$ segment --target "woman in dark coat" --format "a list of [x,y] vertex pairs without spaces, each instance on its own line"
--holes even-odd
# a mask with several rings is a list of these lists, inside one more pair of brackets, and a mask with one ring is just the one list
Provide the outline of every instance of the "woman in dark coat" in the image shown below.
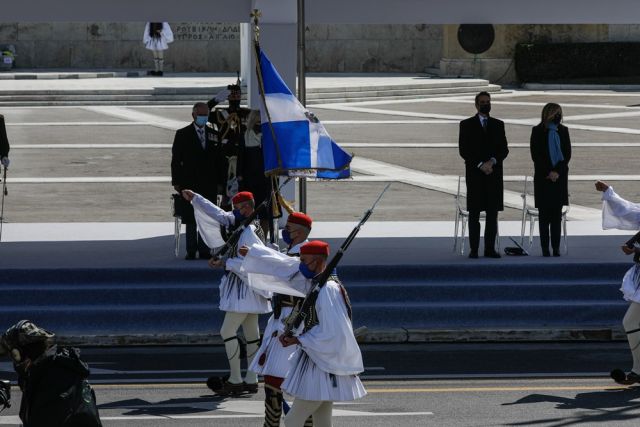
[[534,127],[531,134],[530,145],[531,156],[534,163],[534,185],[535,205],[539,212],[539,229],[542,252],[543,256],[550,256],[549,245],[549,236],[551,236],[551,246],[554,256],[560,256],[559,248],[560,243],[562,212],[563,206],[568,206],[568,164],[571,158],[571,145],[568,128],[562,125],[562,110],[559,104],[549,103],[544,106],[541,116],[541,123]]

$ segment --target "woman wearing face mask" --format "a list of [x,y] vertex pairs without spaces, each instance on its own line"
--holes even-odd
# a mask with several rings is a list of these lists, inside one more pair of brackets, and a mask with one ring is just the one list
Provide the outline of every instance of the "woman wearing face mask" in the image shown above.
[[560,243],[562,212],[563,206],[568,205],[568,166],[571,156],[571,145],[568,128],[561,124],[563,114],[560,105],[553,103],[549,103],[544,106],[541,115],[541,122],[532,129],[530,144],[531,157],[534,163],[534,185],[535,205],[539,212],[539,229],[542,254],[547,257],[551,255],[549,248],[549,235],[551,238],[551,246],[554,256],[560,256],[559,247]]

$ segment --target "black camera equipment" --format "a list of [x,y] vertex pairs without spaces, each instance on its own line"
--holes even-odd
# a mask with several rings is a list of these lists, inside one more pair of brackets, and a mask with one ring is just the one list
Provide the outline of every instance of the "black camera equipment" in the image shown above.
[[7,380],[0,380],[0,412],[9,407],[11,407],[11,383]]

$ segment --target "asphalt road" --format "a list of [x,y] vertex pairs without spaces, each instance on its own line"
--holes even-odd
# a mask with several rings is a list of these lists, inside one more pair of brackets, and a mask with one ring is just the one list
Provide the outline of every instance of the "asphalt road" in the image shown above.
[[[607,371],[613,367],[628,368],[631,361],[626,343],[465,344],[363,345],[365,366],[364,381],[369,394],[359,401],[335,404],[334,426],[520,426],[533,425],[546,426],[594,425],[635,426],[640,412],[640,387],[621,388],[607,378]],[[108,349],[88,348],[83,350],[84,359],[90,363],[100,411],[105,426],[262,426],[263,391],[238,398],[215,397],[203,384],[204,377],[225,372],[225,362],[221,347],[138,347]],[[0,425],[18,425],[16,417],[20,393],[14,386],[14,406],[0,415]],[[5,363],[0,366],[0,376],[8,376],[10,366]]]

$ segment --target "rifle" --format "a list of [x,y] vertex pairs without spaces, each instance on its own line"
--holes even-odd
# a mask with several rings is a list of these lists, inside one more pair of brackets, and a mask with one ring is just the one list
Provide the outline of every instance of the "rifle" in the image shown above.
[[5,166],[3,170],[2,189],[1,201],[0,216],[0,241],[1,243],[2,235],[2,231],[4,220],[4,206],[5,198],[8,194],[7,185],[7,167]]
[[[269,207],[273,197],[268,197],[259,205],[255,208],[251,214],[240,223],[226,241],[224,245],[215,250],[212,255],[215,260],[225,256],[238,242],[243,231],[252,224],[257,217],[261,210]],[[278,190],[279,191],[292,179],[289,178],[282,183]]]
[[313,278],[311,288],[302,303],[296,306],[289,316],[283,322],[285,326],[284,333],[285,336],[293,336],[293,332],[302,324],[306,317],[310,307],[314,305],[320,290],[326,283],[332,274],[348,248],[360,230],[372,214],[376,206],[391,184],[388,184],[381,193],[370,209],[365,212],[362,218],[342,244],[336,253],[326,266],[324,270]]

